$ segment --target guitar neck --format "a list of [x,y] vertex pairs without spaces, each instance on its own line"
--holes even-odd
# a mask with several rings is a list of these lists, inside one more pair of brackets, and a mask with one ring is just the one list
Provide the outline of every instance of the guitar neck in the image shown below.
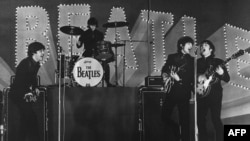
[[210,69],[208,69],[208,70],[205,74],[208,76],[214,75],[216,68],[220,66],[220,67],[224,67],[231,59],[232,61],[232,57],[230,57],[228,58],[220,64],[219,65],[215,67],[213,66],[212,65]]
[[218,66],[224,67],[231,59],[232,61],[232,57],[228,58],[219,65]]
[[248,52],[250,52],[250,47],[248,47],[248,48],[244,50],[240,50],[232,55],[232,56],[228,58],[219,65],[216,67],[212,67],[212,70],[208,69],[208,73],[204,73],[208,75],[209,75],[209,76],[214,74],[215,73],[215,69],[219,66],[224,67],[227,63],[233,59],[235,59],[239,57],[240,56],[241,56],[246,52],[250,53]]

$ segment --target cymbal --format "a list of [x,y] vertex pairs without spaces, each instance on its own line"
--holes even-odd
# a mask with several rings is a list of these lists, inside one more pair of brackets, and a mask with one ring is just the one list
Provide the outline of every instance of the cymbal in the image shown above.
[[111,47],[115,47],[124,46],[126,44],[117,43],[113,43],[115,44],[111,44]]
[[80,27],[73,26],[64,26],[60,28],[61,31],[66,34],[73,35],[79,35],[84,32],[83,31]]
[[108,28],[113,28],[120,27],[127,26],[130,24],[128,22],[124,22],[120,21],[121,22],[111,22],[103,24],[103,27]]

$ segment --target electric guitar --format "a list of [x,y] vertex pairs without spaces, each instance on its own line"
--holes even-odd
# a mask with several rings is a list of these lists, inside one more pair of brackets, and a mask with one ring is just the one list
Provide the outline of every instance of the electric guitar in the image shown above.
[[[197,83],[197,92],[198,96],[202,98],[207,96],[208,95],[209,95],[211,89],[211,85],[217,82],[218,80],[218,79],[214,77],[216,71],[215,71],[218,66],[217,67],[210,66],[206,71],[204,74],[198,76]],[[223,62],[223,63],[219,65],[220,66],[222,67],[231,60],[234,59],[238,58],[238,57],[243,55],[246,52],[250,53],[250,47],[244,50],[240,50],[224,61]]]
[[170,73],[167,73],[163,72],[162,75],[164,84],[163,85],[163,91],[167,93],[169,93],[171,89],[174,84],[174,78],[173,78],[169,75],[172,73],[177,73],[181,70],[183,70],[183,69],[186,64],[183,65],[179,67],[173,66],[171,66],[169,67],[170,71]]
[[31,91],[25,94],[24,97],[25,102],[36,102],[37,101],[39,96],[39,92],[34,91],[36,90],[31,90]]

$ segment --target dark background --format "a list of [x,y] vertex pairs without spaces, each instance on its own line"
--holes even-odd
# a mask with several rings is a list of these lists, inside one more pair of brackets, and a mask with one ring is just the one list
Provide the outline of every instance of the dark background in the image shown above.
[[[250,15],[249,17],[250,9],[250,0],[83,0],[21,0],[0,0],[0,10],[1,8],[0,17],[0,55],[14,71],[15,62],[14,59],[16,41],[15,40],[15,29],[16,19],[15,14],[17,7],[26,6],[39,6],[45,9],[48,13],[52,30],[52,33],[54,37],[54,40],[58,40],[56,36],[57,31],[58,27],[58,5],[63,4],[89,4],[91,9],[91,16],[95,17],[99,20],[100,30],[105,31],[105,30],[101,25],[107,22],[109,18],[111,9],[114,7],[120,7],[124,8],[125,14],[129,23],[130,32],[135,22],[139,15],[141,10],[151,9],[152,11],[167,12],[174,14],[174,24],[184,15],[190,16],[196,18],[197,24],[197,41],[198,43],[202,40],[207,38],[223,25],[227,23],[234,26],[239,27],[246,30],[250,30]],[[58,41],[53,41],[56,43]]]

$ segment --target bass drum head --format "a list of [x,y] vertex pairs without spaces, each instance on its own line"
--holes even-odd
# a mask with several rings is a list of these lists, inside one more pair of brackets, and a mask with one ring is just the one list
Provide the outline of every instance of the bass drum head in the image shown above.
[[102,80],[103,74],[104,73],[103,70],[102,66],[96,59],[88,57],[80,59],[76,62],[74,67],[73,70],[73,76],[76,82],[80,85],[84,87],[92,87],[97,85]]

